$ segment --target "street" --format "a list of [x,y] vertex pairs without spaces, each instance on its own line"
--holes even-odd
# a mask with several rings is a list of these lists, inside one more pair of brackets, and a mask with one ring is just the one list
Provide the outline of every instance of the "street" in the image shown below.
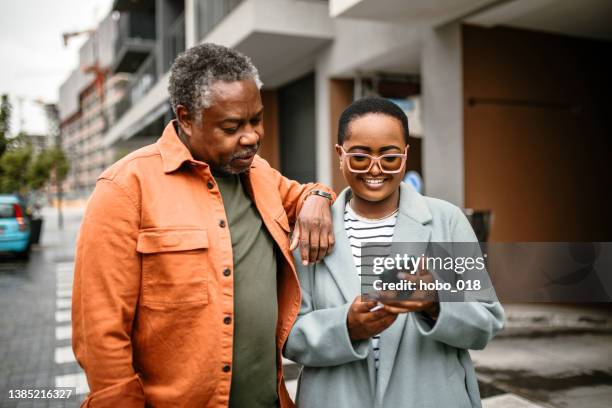
[[[22,262],[6,256],[0,259],[0,306],[2,310],[0,340],[0,399],[2,407],[76,407],[88,391],[86,379],[74,358],[70,344],[71,330],[71,297],[74,248],[82,213],[79,208],[65,210],[65,226],[62,231],[58,230],[56,211],[49,208],[44,211],[45,218],[41,245],[34,248],[30,262]],[[478,373],[484,408],[515,407],[520,408],[557,407],[601,408],[610,406],[612,398],[612,328],[609,308],[598,308],[545,305],[533,306],[507,305],[508,328],[484,350],[471,352]],[[12,399],[9,390],[52,389],[57,387],[74,387],[78,395],[69,400],[53,399]],[[285,372],[291,394],[295,395],[299,368],[290,361],[284,360]]]

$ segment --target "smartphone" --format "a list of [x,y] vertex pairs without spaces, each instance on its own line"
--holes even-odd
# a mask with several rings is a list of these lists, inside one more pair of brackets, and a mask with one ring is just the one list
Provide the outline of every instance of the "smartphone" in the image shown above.
[[380,303],[382,302],[377,302],[377,305],[375,306],[371,309],[370,308],[370,312],[374,312],[383,308],[384,308],[384,304]]

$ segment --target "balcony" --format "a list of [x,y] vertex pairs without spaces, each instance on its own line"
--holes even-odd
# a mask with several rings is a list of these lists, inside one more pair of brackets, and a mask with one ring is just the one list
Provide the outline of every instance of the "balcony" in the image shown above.
[[115,45],[116,57],[113,72],[121,72],[134,73],[140,66],[155,48],[156,31],[155,28],[155,14],[147,11],[120,12],[117,29],[117,36]]
[[441,0],[435,1],[425,0],[330,0],[330,15],[334,17],[364,19],[394,23],[422,22],[426,21],[432,24],[440,24],[454,19],[495,2],[491,0]]
[[298,0],[200,0],[198,4],[199,8],[201,41],[224,45],[242,52],[250,57],[259,71],[261,79],[267,87],[274,88],[312,71],[317,51],[331,43],[334,37],[334,26],[329,16],[328,3],[324,1]]
[[164,48],[165,52],[163,70],[165,72],[169,70],[176,56],[185,50],[185,14],[183,12],[168,29],[164,39]]
[[214,29],[224,17],[231,13],[231,11],[237,7],[244,0],[200,0],[198,3],[198,32],[199,38],[202,38]]

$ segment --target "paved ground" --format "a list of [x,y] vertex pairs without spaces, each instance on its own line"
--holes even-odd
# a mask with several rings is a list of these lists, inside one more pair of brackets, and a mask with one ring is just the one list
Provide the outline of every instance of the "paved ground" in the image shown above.
[[[74,246],[82,212],[78,209],[67,210],[65,216],[65,230],[58,230],[55,212],[49,208],[45,213],[45,224],[40,247],[34,249],[30,262],[20,262],[8,257],[0,257],[0,402],[0,407],[77,407],[88,391],[86,380],[74,358],[70,345],[70,312]],[[486,350],[471,353],[477,368],[484,408],[506,408],[568,407],[589,408],[609,407],[612,400],[612,321],[609,307],[542,305],[507,305],[508,329],[492,342]],[[52,389],[57,387],[73,387],[78,395],[70,400],[18,400],[10,398],[9,389]],[[300,367],[284,360],[288,389],[294,395]]]
[[[66,215],[66,229],[61,232],[57,229],[57,222],[52,212],[47,212],[40,248],[34,248],[29,262],[18,262],[9,257],[0,258],[0,323],[2,328],[0,335],[0,406],[5,407],[76,407],[87,391],[87,384],[72,353],[70,345],[71,330],[70,326],[73,249],[82,211],[69,211]],[[11,399],[8,390],[31,389],[52,389],[57,387],[74,387],[80,395],[75,395],[69,400],[39,400]]]

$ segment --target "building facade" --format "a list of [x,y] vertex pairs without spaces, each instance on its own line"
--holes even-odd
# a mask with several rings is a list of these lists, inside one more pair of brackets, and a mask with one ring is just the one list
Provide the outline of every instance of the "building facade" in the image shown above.
[[[172,116],[167,93],[169,66],[179,51],[199,43],[212,42],[232,47],[251,56],[262,77],[266,136],[260,153],[287,176],[302,181],[318,180],[341,190],[344,186],[333,148],[340,112],[354,99],[371,94],[394,99],[410,113],[412,135],[408,166],[423,177],[425,194],[448,200],[462,207],[493,211],[494,221],[491,233],[492,241],[606,240],[612,236],[612,220],[599,218],[612,203],[611,174],[606,168],[610,158],[610,123],[602,119],[610,114],[605,89],[611,90],[610,78],[612,47],[611,2],[604,0],[514,0],[510,1],[476,0],[407,1],[399,0],[134,0],[115,0],[112,12],[120,14],[111,74],[128,74],[126,91],[112,120],[95,149],[131,150],[155,140]],[[102,167],[96,160],[89,171],[97,172]],[[136,39],[134,32],[148,33]]]

